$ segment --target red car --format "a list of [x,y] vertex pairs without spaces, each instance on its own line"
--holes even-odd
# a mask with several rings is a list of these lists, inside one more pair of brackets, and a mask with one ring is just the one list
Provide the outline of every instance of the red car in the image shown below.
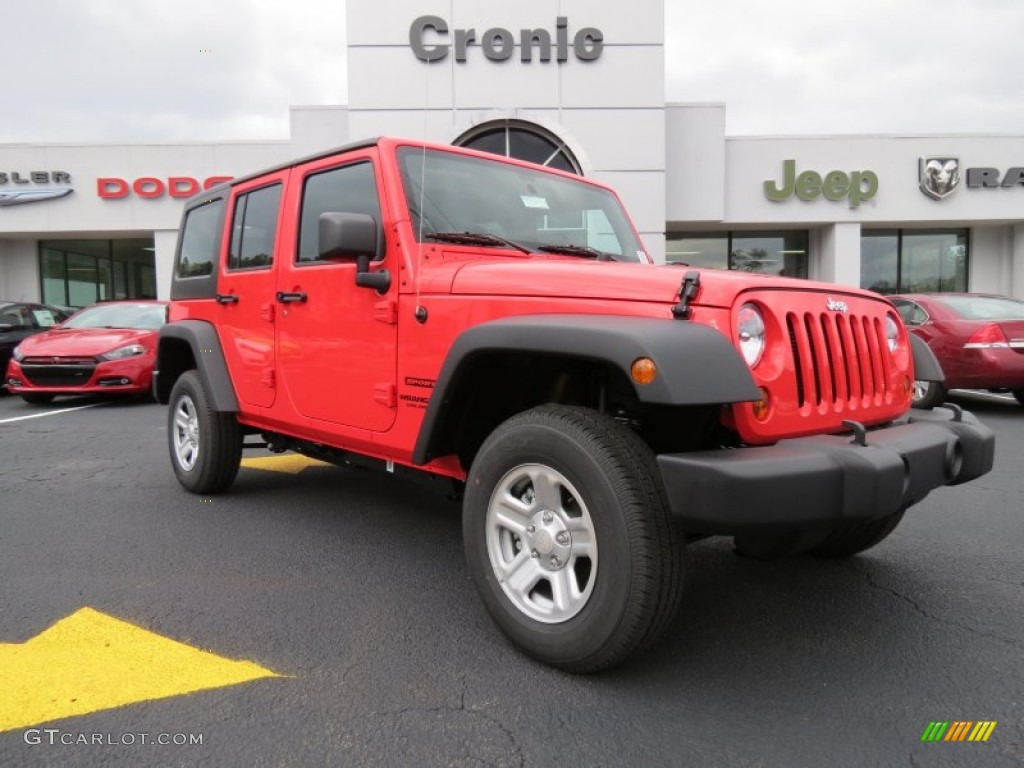
[[963,388],[1010,392],[1024,406],[1024,302],[1003,296],[983,294],[934,293],[894,295],[890,297],[909,329],[926,342],[938,358],[946,377],[945,383],[915,382],[914,407],[929,408],[945,400],[948,389]]
[[137,300],[102,303],[83,309],[50,330],[27,338],[17,346],[8,365],[6,379],[9,391],[19,394],[27,402],[37,404],[50,402],[58,394],[146,394],[150,393],[158,331],[167,322],[167,302]]

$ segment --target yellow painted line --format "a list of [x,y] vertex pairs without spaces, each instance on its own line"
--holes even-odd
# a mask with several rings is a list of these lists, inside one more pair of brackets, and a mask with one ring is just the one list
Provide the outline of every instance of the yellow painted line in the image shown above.
[[166,698],[281,675],[251,662],[230,660],[156,634],[85,606],[23,644],[0,643],[0,732],[144,701]]
[[299,454],[284,454],[274,456],[246,458],[241,461],[241,466],[245,468],[293,474],[297,474],[309,467],[323,467],[334,466],[329,463],[310,458]]

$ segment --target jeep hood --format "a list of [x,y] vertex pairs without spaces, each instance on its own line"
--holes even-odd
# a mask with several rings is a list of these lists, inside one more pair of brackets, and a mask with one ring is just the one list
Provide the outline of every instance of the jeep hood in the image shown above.
[[451,284],[452,294],[634,301],[673,304],[677,301],[684,276],[691,271],[700,272],[701,290],[694,305],[730,307],[745,289],[766,290],[818,291],[833,295],[869,295],[859,289],[792,278],[784,278],[759,274],[753,278],[746,273],[678,266],[557,259],[507,259],[502,261],[468,262],[459,268]]

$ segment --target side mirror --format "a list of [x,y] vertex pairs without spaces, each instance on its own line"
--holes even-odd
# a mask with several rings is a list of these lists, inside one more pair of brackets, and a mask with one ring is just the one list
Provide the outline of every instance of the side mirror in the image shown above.
[[391,274],[385,269],[370,271],[371,258],[379,258],[383,241],[377,221],[372,215],[338,212],[325,212],[319,216],[319,258],[326,260],[348,261],[356,260],[356,286],[372,288],[384,294],[391,286]]
[[379,226],[374,217],[366,214],[335,212],[326,212],[319,215],[319,258],[325,260],[355,260],[362,256],[377,258],[380,238]]

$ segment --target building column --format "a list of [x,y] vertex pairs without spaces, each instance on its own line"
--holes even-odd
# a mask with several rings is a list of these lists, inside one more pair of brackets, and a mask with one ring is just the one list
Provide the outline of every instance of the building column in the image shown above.
[[816,279],[860,288],[861,273],[860,266],[861,226],[858,222],[852,223],[834,223],[817,231],[817,237],[812,237],[811,247],[816,251],[817,258],[813,261],[810,277]]
[[1024,300],[1024,224],[1015,224],[1012,233],[1010,282],[1008,286],[1009,295],[1015,298]]
[[153,232],[157,293],[157,299],[169,299],[171,282],[174,268],[175,254],[178,230],[165,230]]

